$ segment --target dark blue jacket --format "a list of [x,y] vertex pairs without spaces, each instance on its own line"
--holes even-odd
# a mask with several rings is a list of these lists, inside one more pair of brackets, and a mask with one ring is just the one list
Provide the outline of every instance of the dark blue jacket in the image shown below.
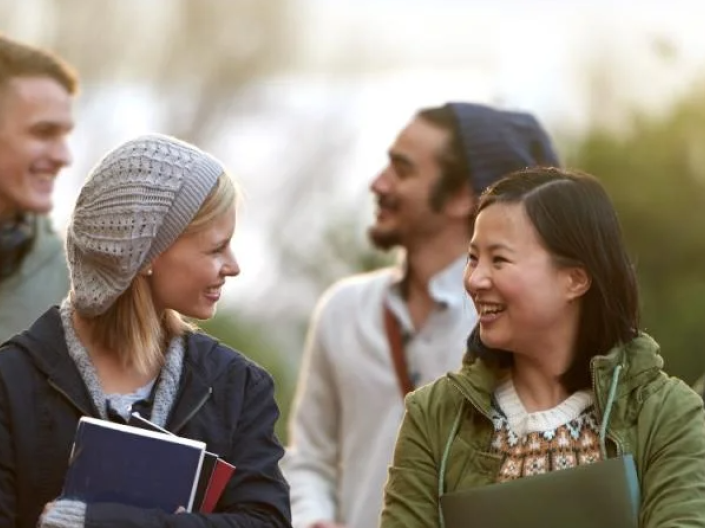
[[[178,435],[206,442],[208,450],[219,453],[236,466],[236,470],[218,505],[215,514],[172,514],[115,504],[92,504],[87,506],[86,527],[172,527],[176,528],[199,527],[290,527],[289,489],[278,467],[283,450],[274,433],[274,425],[280,414],[273,396],[273,380],[262,368],[204,334],[188,334],[180,388],[165,427]],[[0,352],[0,528],[34,528],[45,504],[57,498],[61,491],[77,422],[81,416],[99,416],[79,373],[67,351],[58,308],[51,308],[28,330],[10,340]]]

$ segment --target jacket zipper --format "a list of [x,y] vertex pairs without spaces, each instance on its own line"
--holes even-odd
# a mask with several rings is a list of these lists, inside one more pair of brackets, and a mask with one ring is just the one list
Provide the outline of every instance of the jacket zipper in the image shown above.
[[[199,400],[197,404],[189,413],[173,430],[176,432],[183,428],[187,422],[191,420],[199,410],[203,407],[210,397],[213,391],[212,387],[208,387],[208,392]],[[86,416],[93,416],[93,413],[89,412],[76,402],[62,389],[50,379],[48,379],[48,384],[62,396],[69,403],[82,414]]]
[[[615,445],[617,452],[618,457],[623,455],[623,450],[620,442],[611,434],[610,429],[608,423],[608,428],[606,432],[605,438],[610,441]],[[591,380],[593,393],[596,400],[598,391],[597,393],[595,370],[593,361],[590,364]],[[604,412],[600,410],[598,404],[595,407],[598,413],[600,420],[600,424],[604,417]]]
[[64,397],[65,400],[69,403],[82,414],[86,416],[93,416],[93,413],[86,411],[82,406],[77,403],[62,389],[57,385],[50,379],[48,379],[48,384],[55,390]]
[[212,387],[208,387],[208,392],[200,399],[196,405],[182,421],[178,425],[173,428],[174,433],[177,433],[192,419],[205,404],[211,396],[213,391]]
[[449,378],[450,383],[466,398],[477,411],[489,420],[492,421],[492,420],[488,413],[484,411],[474,398],[473,398],[471,394],[465,391],[465,389],[456,383],[455,380]]

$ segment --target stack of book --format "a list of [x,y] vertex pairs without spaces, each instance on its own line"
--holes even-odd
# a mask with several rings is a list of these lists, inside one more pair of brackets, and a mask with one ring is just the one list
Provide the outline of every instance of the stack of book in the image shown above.
[[216,455],[207,451],[205,443],[177,436],[163,429],[134,413],[128,425],[87,417],[79,419],[61,497],[79,500],[87,503],[106,502],[126,504],[144,508],[157,508],[172,514],[182,507],[189,512],[194,511],[208,513],[213,511],[236,467]]

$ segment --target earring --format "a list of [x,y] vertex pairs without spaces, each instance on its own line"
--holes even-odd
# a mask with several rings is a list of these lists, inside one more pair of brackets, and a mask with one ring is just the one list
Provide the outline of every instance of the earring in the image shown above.
[[146,270],[146,275],[148,276],[152,276],[153,274],[153,270],[150,268]]

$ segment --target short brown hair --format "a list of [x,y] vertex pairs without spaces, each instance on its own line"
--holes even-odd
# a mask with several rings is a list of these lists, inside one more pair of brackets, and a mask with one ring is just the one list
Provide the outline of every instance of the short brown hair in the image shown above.
[[438,160],[441,170],[441,175],[432,192],[431,199],[431,205],[435,211],[439,211],[450,197],[459,192],[463,187],[471,182],[470,170],[467,164],[462,139],[452,111],[449,105],[437,107],[431,107],[422,109],[417,112],[417,117],[438,128],[447,132],[448,140],[442,152],[438,153]]
[[78,78],[74,69],[65,61],[50,51],[13,40],[4,35],[0,34],[0,89],[4,88],[7,83],[14,78],[21,77],[48,77],[56,81],[71,95],[75,95],[78,90]]

